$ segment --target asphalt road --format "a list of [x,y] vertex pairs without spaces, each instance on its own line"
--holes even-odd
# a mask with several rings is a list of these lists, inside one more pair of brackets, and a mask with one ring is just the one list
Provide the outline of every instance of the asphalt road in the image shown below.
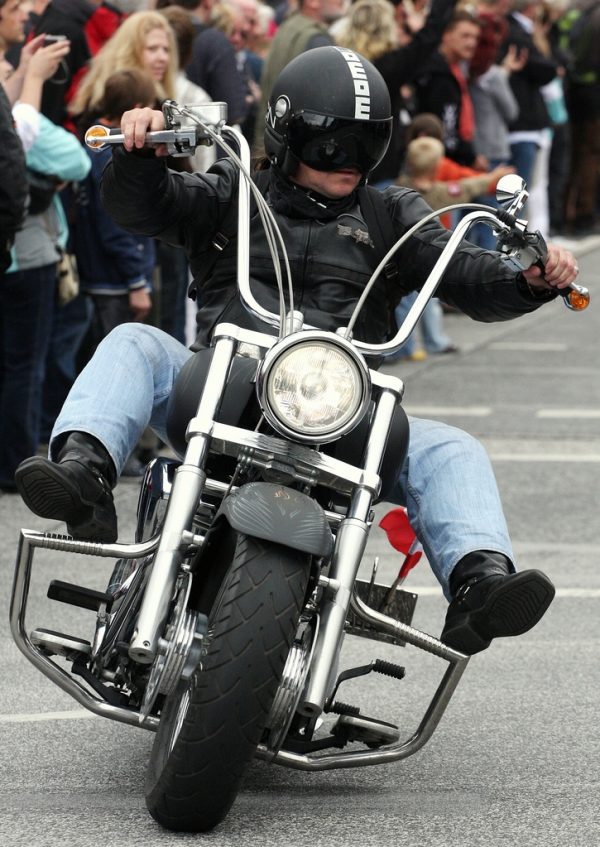
[[[492,325],[475,324],[462,316],[448,315],[445,325],[462,350],[455,356],[431,358],[423,363],[391,366],[405,378],[407,411],[448,421],[482,438],[492,457],[520,567],[544,568],[557,585],[557,598],[539,626],[522,638],[495,642],[485,653],[473,658],[436,733],[422,751],[406,761],[378,767],[307,774],[254,762],[229,817],[214,833],[203,837],[166,833],[149,818],[143,803],[144,770],[152,739],[149,733],[88,715],[33,668],[18,651],[9,633],[8,606],[19,527],[59,529],[29,514],[16,496],[0,495],[0,571],[3,585],[0,624],[0,844],[6,847],[94,847],[102,845],[162,845],[194,842],[215,845],[403,845],[407,847],[514,847],[597,847],[600,840],[600,734],[598,727],[600,692],[600,543],[597,536],[600,499],[600,289],[596,280],[600,248],[580,257],[581,279],[596,296],[588,312],[573,315],[557,302],[522,320]],[[365,713],[397,721],[407,737],[413,732],[446,664],[413,649],[391,648],[348,637],[342,664],[346,667],[380,657],[407,665],[405,681],[370,680],[363,690],[350,686],[343,699],[360,703]],[[40,555],[31,590],[29,627],[44,626],[90,637],[91,613],[59,609],[45,598],[45,585],[54,577],[103,588],[110,565],[97,559],[87,562],[49,552]],[[425,631],[439,634],[446,605],[424,562],[411,574],[407,587],[420,593],[414,624]],[[116,491],[122,538],[131,538],[136,498],[136,484],[124,480]],[[368,557],[381,556],[380,577],[394,577],[398,562],[380,530],[373,531]]]

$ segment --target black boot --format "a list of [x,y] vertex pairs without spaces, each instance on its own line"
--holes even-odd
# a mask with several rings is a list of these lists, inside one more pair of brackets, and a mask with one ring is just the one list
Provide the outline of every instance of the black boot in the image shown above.
[[519,635],[531,629],[541,618],[549,606],[555,594],[554,586],[545,574],[537,570],[530,570],[517,573],[512,572],[509,560],[502,554],[490,551],[476,551],[466,556],[457,564],[450,577],[450,588],[453,598],[449,606],[443,631],[440,639],[449,646],[469,656],[487,648],[493,638]]
[[20,494],[27,505],[34,513],[43,517],[66,522],[69,534],[76,539],[112,543],[117,540],[117,519],[111,489],[116,485],[116,471],[112,460],[103,445],[94,437],[85,433],[75,431],[69,433],[65,442],[58,455],[57,463],[35,456],[23,461],[15,471],[15,481]]

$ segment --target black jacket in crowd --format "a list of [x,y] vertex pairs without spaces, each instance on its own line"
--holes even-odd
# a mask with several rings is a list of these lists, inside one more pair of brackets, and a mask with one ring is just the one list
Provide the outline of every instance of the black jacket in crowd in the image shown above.
[[444,129],[444,143],[448,156],[460,164],[471,167],[475,158],[475,152],[472,142],[460,137],[459,127],[462,99],[461,88],[446,59],[442,54],[436,51],[416,80],[416,94],[419,112],[429,112],[438,116],[442,121]]
[[457,0],[433,0],[424,26],[413,37],[410,43],[385,53],[373,62],[385,80],[390,96],[393,121],[393,130],[390,145],[382,161],[371,175],[371,182],[375,183],[382,180],[396,179],[400,172],[405,148],[402,127],[400,123],[400,113],[403,106],[401,87],[413,82],[439,44],[443,33],[453,13]]
[[4,89],[0,83],[0,248],[0,274],[10,266],[10,250],[15,234],[21,225],[25,214],[25,208],[28,195],[24,151],[20,140],[14,129],[11,107]]
[[[160,158],[129,153],[118,147],[103,175],[102,196],[106,209],[118,224],[135,233],[153,236],[186,248],[192,273],[199,287],[198,346],[208,346],[214,327],[221,321],[239,322],[245,326],[266,328],[248,315],[238,301],[236,286],[236,240],[231,239],[207,277],[205,268],[214,252],[209,244],[229,217],[232,204],[236,204],[238,177],[236,166],[229,160],[218,161],[205,175],[171,172]],[[271,168],[267,199],[273,210],[288,250],[297,308],[304,313],[306,323],[330,330],[346,325],[356,302],[381,258],[371,240],[355,193],[346,198],[317,205],[307,192],[291,183]],[[477,320],[494,321],[509,319],[536,309],[541,299],[532,295],[520,274],[513,272],[500,255],[465,244],[451,262],[438,293],[442,299]],[[409,291],[421,288],[451,234],[433,219],[397,253],[400,271],[391,293],[381,281],[368,299],[354,333],[358,339],[377,343],[387,339],[391,306]],[[259,216],[255,210],[250,224],[250,273],[252,290],[259,303],[272,312],[279,312],[275,274]],[[431,210],[418,194],[410,189],[390,187],[382,193],[398,237]]]
[[531,35],[524,29],[516,18],[512,14],[507,17],[509,30],[500,52],[500,57],[503,58],[511,45],[515,45],[519,51],[526,49],[529,57],[523,69],[510,75],[510,84],[519,106],[519,115],[509,128],[511,132],[540,130],[550,126],[550,118],[540,88],[553,80],[557,73],[558,65],[554,58],[544,56],[536,46]]

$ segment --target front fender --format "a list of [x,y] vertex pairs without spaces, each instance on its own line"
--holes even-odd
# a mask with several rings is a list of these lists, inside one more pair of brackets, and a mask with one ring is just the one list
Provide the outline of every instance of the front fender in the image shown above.
[[329,557],[332,547],[332,536],[325,514],[319,505],[309,496],[281,485],[263,482],[255,482],[243,486],[225,498],[216,517],[224,517],[233,529],[243,534],[284,545],[316,556]]

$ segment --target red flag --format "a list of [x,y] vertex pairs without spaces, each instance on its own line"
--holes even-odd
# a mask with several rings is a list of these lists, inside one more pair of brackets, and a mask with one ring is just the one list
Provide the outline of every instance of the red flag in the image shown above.
[[400,507],[389,512],[380,521],[379,526],[386,532],[389,542],[395,549],[404,554],[404,560],[395,583],[399,584],[404,580],[408,573],[421,559],[423,550],[409,521],[405,508]]

